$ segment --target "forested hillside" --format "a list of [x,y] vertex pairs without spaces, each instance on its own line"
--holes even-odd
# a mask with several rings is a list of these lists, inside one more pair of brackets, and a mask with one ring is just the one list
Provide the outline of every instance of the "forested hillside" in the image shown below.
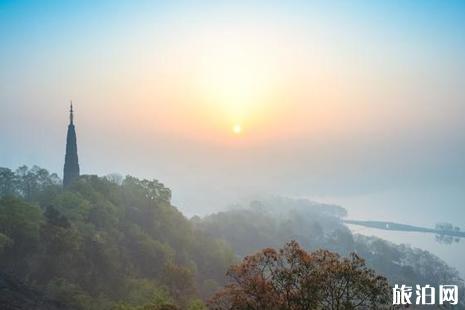
[[312,202],[307,200],[282,198],[278,197],[255,201],[247,205],[237,205],[227,211],[213,214],[202,219],[196,217],[195,222],[199,229],[212,236],[222,238],[228,242],[239,256],[244,256],[263,247],[278,248],[290,240],[297,240],[302,247],[308,250],[326,249],[346,256],[353,252],[366,259],[367,265],[388,278],[391,283],[416,284],[429,284],[435,286],[445,283],[463,284],[463,280],[459,277],[458,272],[436,256],[426,251],[405,245],[397,245],[378,238],[354,234],[344,224],[342,220],[347,213],[342,207]]
[[123,179],[92,176],[83,176],[68,190],[62,191],[59,178],[43,169],[22,167],[15,172],[5,168],[0,170],[0,269],[59,303],[78,309],[129,309],[133,306],[175,304],[185,309],[200,307],[201,303],[196,299],[209,296],[224,282],[224,274],[234,258],[231,249],[222,242],[195,229],[191,224],[170,202],[171,191],[158,182],[127,177]]
[[[274,198],[236,207],[203,218],[186,219],[171,203],[171,191],[156,180],[140,180],[130,176],[123,178],[116,175],[106,177],[82,176],[69,189],[63,190],[58,176],[35,166],[31,170],[24,166],[15,171],[0,167],[0,306],[6,309],[93,309],[135,310],[135,309],[205,309],[207,300],[214,295],[213,309],[247,309],[250,296],[258,294],[252,288],[260,287],[265,279],[267,289],[259,292],[263,296],[253,302],[266,308],[273,304],[276,309],[281,309],[277,302],[267,300],[266,307],[261,299],[277,298],[280,302],[296,304],[295,309],[321,309],[329,297],[332,281],[350,280],[345,303],[353,302],[368,297],[372,306],[389,300],[386,298],[387,281],[379,275],[386,277],[390,283],[439,285],[463,283],[456,271],[428,252],[402,245],[395,245],[377,238],[352,234],[341,219],[346,216],[346,210],[338,206],[324,205],[305,200]],[[286,291],[270,289],[280,277],[268,279],[266,274],[257,278],[263,267],[270,268],[272,274],[283,274],[293,281],[285,284],[306,283],[312,290],[301,289],[298,296],[289,299]],[[303,278],[300,270],[288,269],[285,263],[276,265],[275,262],[297,259],[299,268],[316,271]],[[356,288],[365,287],[372,295]],[[343,270],[350,270],[350,276]]]

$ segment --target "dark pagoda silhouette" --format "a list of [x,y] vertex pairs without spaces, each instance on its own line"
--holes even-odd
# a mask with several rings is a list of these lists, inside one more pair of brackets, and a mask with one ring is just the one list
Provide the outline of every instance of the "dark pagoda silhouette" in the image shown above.
[[73,183],[73,181],[79,177],[80,173],[78,160],[77,147],[76,135],[75,128],[73,121],[73,106],[71,101],[70,108],[70,123],[69,123],[67,132],[66,151],[64,168],[63,179],[63,187],[66,188]]

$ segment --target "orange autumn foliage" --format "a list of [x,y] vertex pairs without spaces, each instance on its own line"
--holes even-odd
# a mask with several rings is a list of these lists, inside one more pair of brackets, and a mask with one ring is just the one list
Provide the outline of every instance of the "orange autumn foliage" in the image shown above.
[[277,250],[269,248],[263,250],[254,255],[246,257],[240,264],[232,266],[227,274],[232,281],[214,296],[209,303],[209,308],[220,310],[231,309],[243,310],[247,309],[254,310],[267,309],[274,310],[289,309],[293,310],[322,309],[372,309],[389,308],[390,301],[388,284],[386,278],[376,275],[374,271],[366,267],[363,259],[353,253],[348,257],[342,257],[335,253],[325,250],[318,250],[314,252],[307,252],[299,246],[298,242],[292,241],[282,249]]

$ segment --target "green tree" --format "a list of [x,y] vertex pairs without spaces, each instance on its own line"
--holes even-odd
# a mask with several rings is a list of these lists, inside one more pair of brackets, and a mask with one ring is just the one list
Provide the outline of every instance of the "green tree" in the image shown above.
[[11,196],[13,196],[17,195],[18,184],[18,180],[17,177],[14,172],[7,168],[0,167],[0,197]]
[[40,226],[43,220],[40,209],[37,207],[13,197],[0,198],[0,232],[3,236],[3,252],[0,258],[0,264],[3,270],[9,270],[16,274],[23,276],[30,271],[30,262],[31,256],[36,250],[38,246]]

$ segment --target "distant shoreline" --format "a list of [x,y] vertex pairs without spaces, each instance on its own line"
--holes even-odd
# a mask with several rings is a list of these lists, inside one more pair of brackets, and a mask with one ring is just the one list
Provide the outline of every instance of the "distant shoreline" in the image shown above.
[[345,224],[349,224],[367,227],[384,230],[393,231],[401,231],[414,232],[431,233],[441,235],[453,236],[454,237],[465,238],[465,232],[456,230],[442,230],[433,228],[429,228],[404,224],[396,223],[392,222],[376,221],[347,220],[346,220],[342,220]]

